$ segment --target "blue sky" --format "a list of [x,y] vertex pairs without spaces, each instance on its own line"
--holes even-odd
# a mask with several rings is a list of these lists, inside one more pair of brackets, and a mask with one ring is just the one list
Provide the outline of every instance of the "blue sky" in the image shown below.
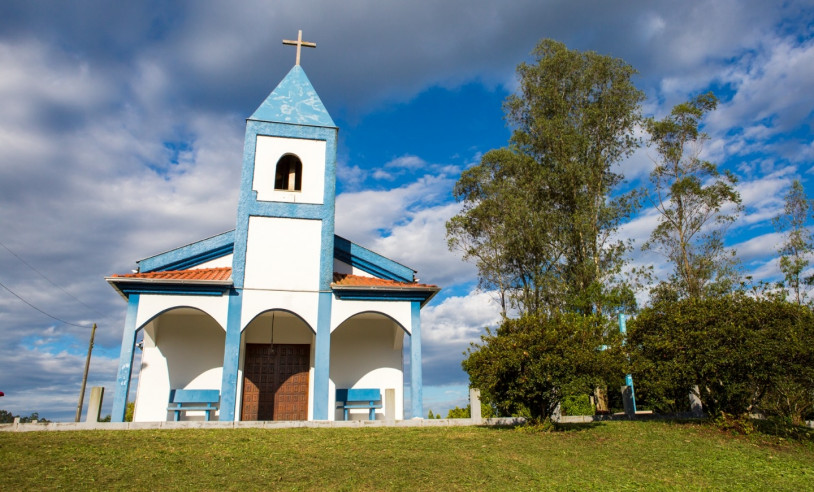
[[[125,308],[124,301],[102,280],[105,275],[130,272],[138,259],[234,228],[245,120],[294,64],[294,50],[280,43],[302,33],[319,47],[302,51],[302,66],[340,129],[336,232],[418,270],[421,281],[441,285],[444,291],[423,311],[425,408],[438,412],[465,402],[467,376],[459,369],[463,350],[498,318],[490,294],[475,290],[476,271],[445,247],[444,222],[458,211],[450,190],[462,170],[478,162],[483,152],[505,145],[510,133],[502,118],[502,102],[516,87],[514,67],[528,57],[537,41],[548,36],[574,48],[622,57],[639,71],[634,83],[647,93],[643,113],[661,118],[675,104],[703,91],[714,89],[722,104],[707,120],[704,157],[737,174],[746,211],[730,229],[727,244],[739,254],[745,272],[765,281],[779,278],[775,250],[780,239],[770,225],[793,178],[801,179],[810,197],[814,195],[810,165],[814,156],[814,1],[726,1],[649,2],[513,1],[450,0],[442,2],[302,1],[290,2],[248,1],[129,2],[80,1],[60,3],[4,1],[0,10],[0,242],[0,282],[33,305],[71,324],[54,321],[0,288],[0,408],[64,421],[73,418],[91,323],[99,323],[89,384],[107,386],[109,411]],[[653,152],[643,148],[619,167],[632,187],[646,182]],[[645,208],[619,232],[640,245],[655,225],[654,211]],[[653,264],[661,275],[669,269],[660,257],[633,250],[633,264]]]

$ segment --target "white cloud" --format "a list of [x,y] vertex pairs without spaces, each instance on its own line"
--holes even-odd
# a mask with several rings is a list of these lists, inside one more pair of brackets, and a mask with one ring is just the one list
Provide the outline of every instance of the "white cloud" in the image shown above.
[[424,307],[421,314],[422,328],[423,365],[425,374],[425,384],[432,385],[466,384],[468,378],[461,368],[464,352],[472,342],[477,342],[487,327],[495,328],[500,320],[500,309],[492,293],[472,291],[465,296],[448,297],[436,305]]
[[389,168],[414,170],[424,168],[427,164],[424,160],[417,156],[413,155],[404,155],[387,162],[383,167]]
[[425,307],[422,311],[422,326],[427,326],[427,330],[423,332],[423,338],[432,344],[452,344],[465,347],[471,342],[476,342],[486,327],[496,327],[500,320],[500,307],[494,293],[488,292],[473,291],[465,296],[449,297],[438,305]]
[[746,263],[755,260],[765,260],[767,256],[772,256],[777,255],[778,246],[785,240],[783,234],[777,233],[769,233],[756,236],[730,247],[736,251],[740,260]]

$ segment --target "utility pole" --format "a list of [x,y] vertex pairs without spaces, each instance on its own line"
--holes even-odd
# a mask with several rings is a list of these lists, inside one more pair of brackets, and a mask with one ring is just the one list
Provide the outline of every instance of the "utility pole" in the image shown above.
[[75,418],[75,422],[80,422],[82,409],[88,374],[92,350],[94,342],[95,333],[97,326],[95,322],[92,326],[92,330],[89,345],[83,376],[78,404]]

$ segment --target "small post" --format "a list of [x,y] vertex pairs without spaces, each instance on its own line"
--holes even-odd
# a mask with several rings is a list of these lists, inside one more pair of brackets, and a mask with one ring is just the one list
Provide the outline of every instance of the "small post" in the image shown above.
[[690,404],[692,416],[698,418],[703,418],[703,409],[702,402],[700,398],[700,390],[698,385],[695,385],[690,392],[689,395]]
[[[627,386],[630,390],[630,399],[632,407],[632,411],[635,416],[636,411],[635,392],[632,375],[627,373],[625,380]],[[618,316],[619,322],[619,328],[620,332],[623,336],[626,335],[626,315],[620,312]],[[623,338],[623,345],[625,342]]]
[[395,389],[387,388],[385,391],[385,420],[390,423],[395,422]]
[[631,418],[635,417],[635,412],[636,412],[633,400],[633,395],[631,386],[626,385],[621,387],[621,389],[623,400],[624,412],[627,417]]
[[75,422],[80,422],[81,415],[89,368],[94,341],[95,333],[97,326],[95,322],[92,326],[92,330],[84,370],[80,393],[79,400],[75,417]]
[[480,390],[475,388],[470,388],[469,392],[470,406],[470,418],[474,424],[481,424],[483,419],[482,418],[481,405],[480,394]]
[[91,387],[91,391],[88,409],[86,417],[86,422],[98,422],[99,420],[102,404],[104,392],[104,387],[99,386]]

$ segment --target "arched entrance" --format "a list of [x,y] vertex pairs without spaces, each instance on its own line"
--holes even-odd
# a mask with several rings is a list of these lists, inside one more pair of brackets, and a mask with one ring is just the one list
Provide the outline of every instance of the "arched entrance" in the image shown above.
[[309,397],[312,393],[313,354],[314,334],[310,327],[298,316],[290,312],[281,310],[271,310],[263,313],[254,318],[244,330],[242,356],[240,421],[263,420],[308,420],[310,411]]
[[[378,389],[384,397],[386,389],[395,389],[395,418],[400,421],[403,417],[403,348],[406,331],[399,323],[389,316],[379,312],[365,311],[351,316],[343,321],[331,334],[330,373],[332,402],[335,401],[335,393],[337,389],[361,388]],[[350,410],[350,419],[368,419],[368,409]],[[340,421],[344,416],[341,408],[333,411],[333,418]],[[375,412],[375,418],[384,419],[384,409],[380,409]]]
[[[135,404],[134,422],[172,420],[167,410],[168,397],[171,389],[219,389],[221,385],[225,332],[215,319],[200,309],[182,306],[169,309],[154,317],[141,328],[143,335],[141,360]],[[182,415],[182,420],[204,420],[203,412],[189,411]]]

